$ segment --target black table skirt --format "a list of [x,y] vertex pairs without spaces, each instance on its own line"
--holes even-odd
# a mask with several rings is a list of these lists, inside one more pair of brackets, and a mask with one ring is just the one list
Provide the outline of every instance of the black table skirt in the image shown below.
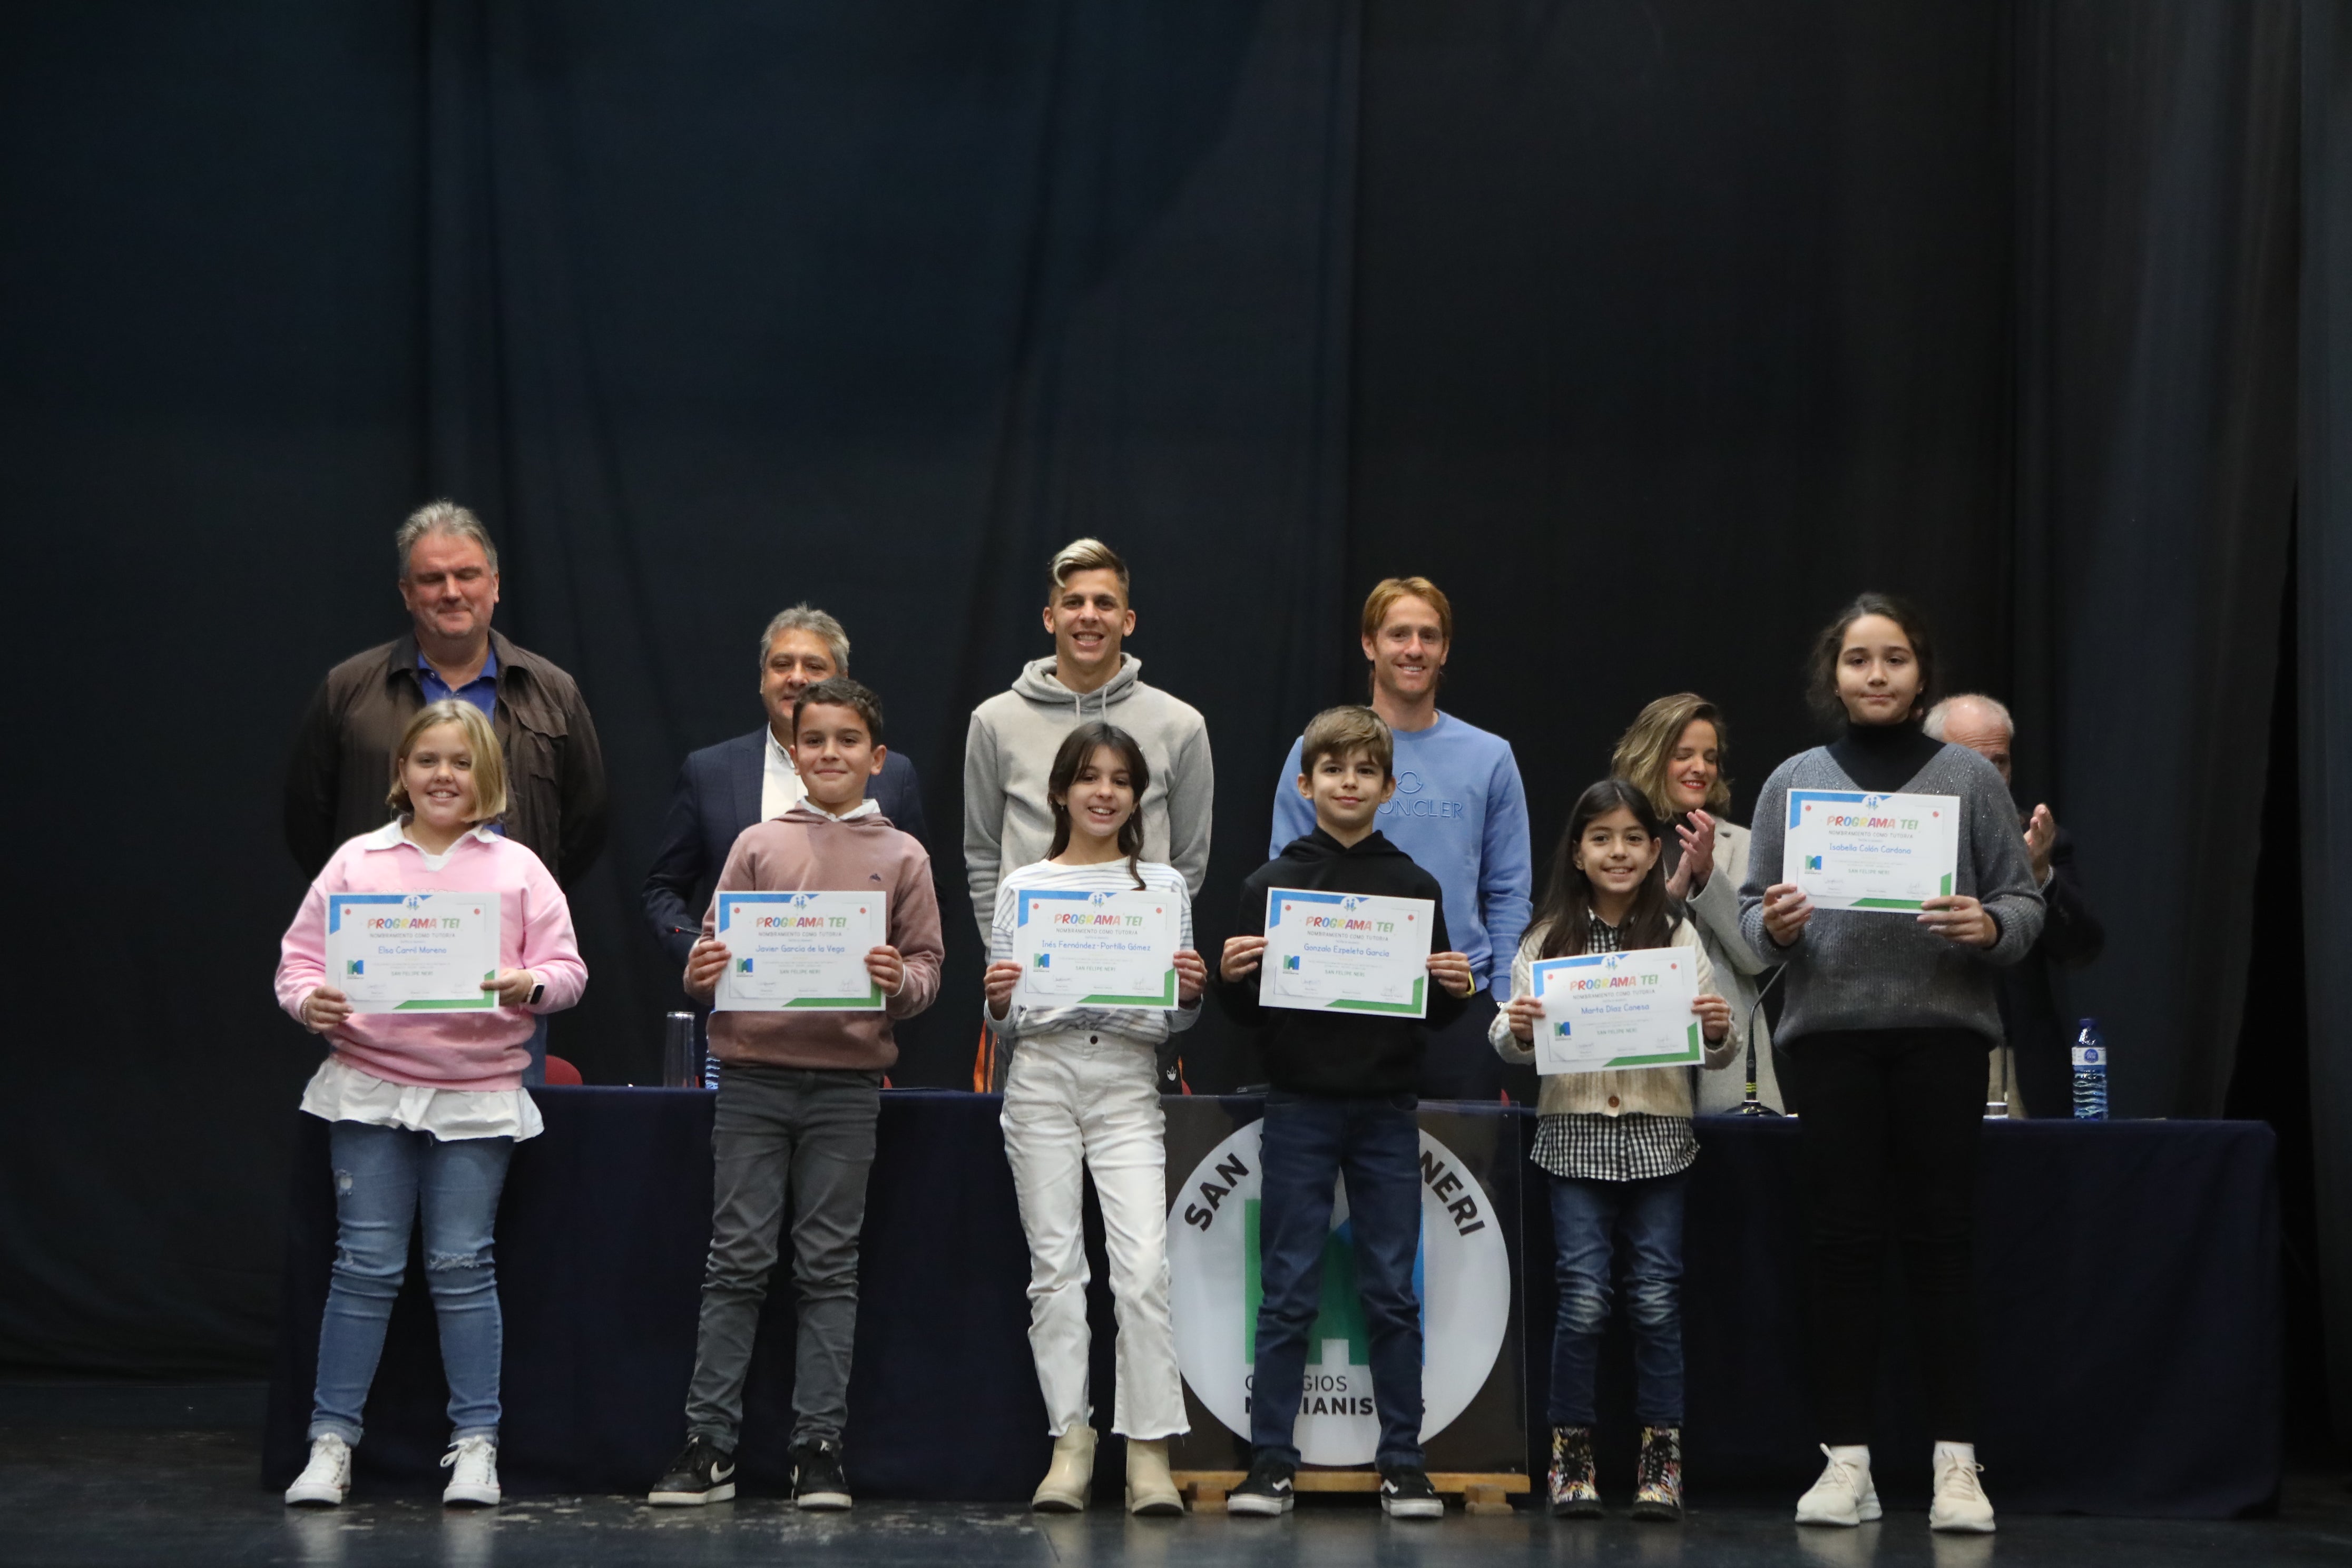
[[[2269,1500],[2280,1477],[2281,1375],[2274,1139],[2261,1123],[2208,1122],[1988,1123],[1979,1200],[1984,1411],[1978,1444],[1990,1493],[2004,1510],[2223,1518]],[[548,1131],[517,1149],[499,1220],[498,1265],[506,1323],[501,1476],[515,1491],[641,1492],[680,1444],[710,1205],[710,1094],[685,1089],[535,1089]],[[1026,1342],[1026,1258],[992,1096],[909,1090],[885,1094],[865,1236],[847,1452],[853,1487],[874,1498],[1022,1500],[1042,1475],[1049,1447]],[[1703,1118],[1686,1236],[1687,1476],[1693,1500],[1790,1502],[1820,1467],[1801,1382],[1801,1211],[1795,1187],[1793,1124]],[[323,1122],[301,1116],[264,1479],[281,1487],[300,1466],[335,1228]],[[361,1480],[430,1478],[446,1440],[445,1397],[429,1299],[412,1263],[368,1407]],[[792,1308],[788,1265],[779,1268],[751,1379],[739,1458],[747,1491],[780,1491],[790,1419]],[[1528,1165],[1522,1195],[1529,1468],[1539,1471],[1553,1301],[1544,1174]],[[1897,1504],[1925,1496],[1927,1452],[1906,1330],[1889,1333],[1874,1462],[1881,1489]],[[1604,1491],[1622,1490],[1631,1464],[1630,1352],[1619,1324],[1602,1363]],[[1109,1421],[1111,1310],[1090,1201],[1097,1425]],[[1099,1472],[1116,1497],[1118,1445],[1107,1442]]]

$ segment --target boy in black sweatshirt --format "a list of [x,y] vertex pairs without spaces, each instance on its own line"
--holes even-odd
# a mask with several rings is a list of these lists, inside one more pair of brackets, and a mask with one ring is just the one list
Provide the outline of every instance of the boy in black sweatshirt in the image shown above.
[[[1370,708],[1349,706],[1320,712],[1305,731],[1298,789],[1315,806],[1317,827],[1244,880],[1237,934],[1223,946],[1216,994],[1234,1018],[1257,1026],[1269,1082],[1262,1127],[1261,1289],[1251,1407],[1253,1461],[1248,1478],[1226,1499],[1229,1514],[1276,1515],[1290,1510],[1298,1452],[1293,1440],[1337,1178],[1344,1173],[1381,1435],[1377,1456],[1384,1512],[1401,1518],[1442,1518],[1443,1507],[1423,1468],[1422,1325],[1412,1275],[1420,1233],[1421,1190],[1416,1089],[1428,1034],[1459,1018],[1475,984],[1468,958],[1448,949],[1439,882],[1372,827],[1378,811],[1395,793],[1390,729]],[[1435,907],[1425,1020],[1263,1006],[1258,998],[1267,892],[1278,888],[1430,900]]]

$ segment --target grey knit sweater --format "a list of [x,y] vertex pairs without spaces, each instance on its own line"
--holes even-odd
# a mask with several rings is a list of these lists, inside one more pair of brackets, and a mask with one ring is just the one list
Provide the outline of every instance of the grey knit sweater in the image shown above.
[[1962,803],[1954,891],[1979,898],[2000,925],[2000,940],[1990,950],[1965,947],[1935,934],[1909,914],[1818,910],[1790,948],[1779,947],[1765,931],[1761,911],[1766,889],[1781,881],[1789,795],[1792,789],[1856,790],[1858,786],[1822,747],[1800,753],[1780,764],[1764,784],[1755,813],[1747,881],[1740,890],[1740,927],[1748,943],[1769,963],[1787,963],[1785,1009],[1776,1037],[1784,1047],[1801,1051],[1801,1037],[1833,1031],[1888,1028],[1966,1028],[1996,1044],[2002,1038],[1995,970],[2023,959],[2039,937],[2044,920],[2043,901],[2031,870],[2016,811],[2006,786],[1992,765],[1975,752],[1948,742],[1898,793],[1957,795]]

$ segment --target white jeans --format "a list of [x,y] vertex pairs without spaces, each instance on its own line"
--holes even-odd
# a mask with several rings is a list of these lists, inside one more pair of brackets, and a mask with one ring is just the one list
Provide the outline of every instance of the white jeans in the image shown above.
[[1072,1033],[1022,1039],[1011,1057],[1001,1121],[1032,1261],[1030,1341],[1053,1436],[1091,1420],[1086,1291],[1090,1277],[1083,1237],[1083,1168],[1091,1167],[1102,1210],[1118,1326],[1114,1433],[1141,1440],[1164,1438],[1188,1430],[1171,1324],[1163,1120],[1152,1047],[1115,1037]]

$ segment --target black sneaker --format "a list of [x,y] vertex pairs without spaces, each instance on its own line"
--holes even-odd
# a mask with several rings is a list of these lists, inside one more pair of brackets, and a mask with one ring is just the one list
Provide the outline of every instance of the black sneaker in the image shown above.
[[1226,1496],[1226,1511],[1231,1515],[1277,1517],[1292,1510],[1294,1504],[1293,1466],[1278,1458],[1268,1457],[1255,1458],[1245,1479]]
[[1424,1471],[1419,1466],[1399,1465],[1382,1468],[1380,1494],[1382,1510],[1389,1517],[1405,1519],[1442,1519],[1445,1508]]
[[692,1436],[682,1452],[674,1459],[648,1495],[648,1503],[658,1506],[687,1506],[730,1500],[736,1497],[735,1467],[731,1453],[721,1449],[705,1436]]
[[840,1446],[835,1443],[822,1440],[795,1444],[790,1451],[793,1499],[799,1510],[814,1511],[846,1510],[853,1506],[842,1468]]

